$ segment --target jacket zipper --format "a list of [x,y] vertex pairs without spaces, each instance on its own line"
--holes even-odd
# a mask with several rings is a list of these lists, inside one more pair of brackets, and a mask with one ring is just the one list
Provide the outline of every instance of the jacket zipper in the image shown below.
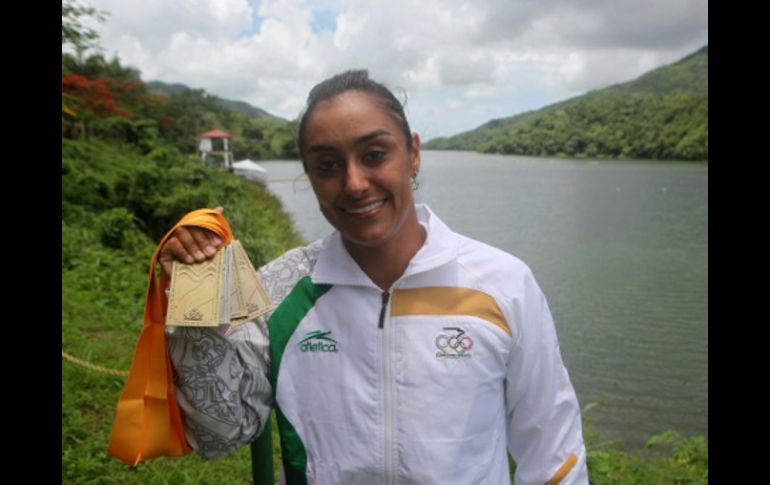
[[388,291],[382,293],[382,304],[379,321],[379,328],[383,330],[382,341],[384,384],[384,412],[385,426],[384,430],[385,462],[385,484],[390,485],[393,479],[392,464],[393,459],[392,454],[392,406],[391,402],[392,398],[391,379],[391,364],[389,338],[389,328],[385,328],[384,325],[390,294]]
[[380,314],[379,319],[379,323],[378,328],[383,329],[384,324],[384,320],[389,299],[390,295],[388,291],[382,293],[382,305]]

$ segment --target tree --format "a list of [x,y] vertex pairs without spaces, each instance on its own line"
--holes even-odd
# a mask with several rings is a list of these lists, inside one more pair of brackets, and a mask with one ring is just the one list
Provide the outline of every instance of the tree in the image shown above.
[[106,19],[106,12],[99,11],[92,7],[83,6],[78,0],[62,0],[62,47],[70,46],[74,49],[78,59],[82,58],[83,53],[89,49],[98,49],[98,42],[99,35],[94,29],[84,26],[81,22],[83,17],[91,17],[101,22]]

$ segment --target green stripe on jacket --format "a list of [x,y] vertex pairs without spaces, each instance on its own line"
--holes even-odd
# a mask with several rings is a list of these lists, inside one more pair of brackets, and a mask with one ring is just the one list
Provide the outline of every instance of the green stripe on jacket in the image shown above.
[[[271,379],[275,395],[277,396],[277,384],[281,361],[285,348],[293,333],[318,299],[330,289],[333,285],[314,285],[309,275],[300,280],[271,316],[268,322],[271,362]],[[293,426],[286,418],[276,402],[277,417],[279,428],[284,469],[286,475],[287,485],[306,485],[306,477],[307,457],[305,447]]]

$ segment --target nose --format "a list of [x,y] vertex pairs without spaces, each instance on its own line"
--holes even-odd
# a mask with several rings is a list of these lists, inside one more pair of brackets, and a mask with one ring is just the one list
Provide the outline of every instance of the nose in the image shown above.
[[359,196],[365,194],[369,188],[369,180],[365,168],[355,161],[352,161],[346,164],[345,181],[345,193],[352,196]]

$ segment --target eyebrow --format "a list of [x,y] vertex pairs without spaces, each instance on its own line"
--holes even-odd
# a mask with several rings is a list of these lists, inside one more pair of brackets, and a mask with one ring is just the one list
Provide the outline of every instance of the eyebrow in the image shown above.
[[356,144],[361,144],[383,135],[393,136],[391,133],[383,129],[378,129],[364,135],[360,137],[356,140]]
[[[365,143],[382,135],[393,136],[392,134],[386,130],[382,129],[378,129],[361,136],[356,139],[355,144],[358,145]],[[335,149],[333,145],[317,144],[309,147],[306,153],[322,152],[327,151],[331,151]]]

